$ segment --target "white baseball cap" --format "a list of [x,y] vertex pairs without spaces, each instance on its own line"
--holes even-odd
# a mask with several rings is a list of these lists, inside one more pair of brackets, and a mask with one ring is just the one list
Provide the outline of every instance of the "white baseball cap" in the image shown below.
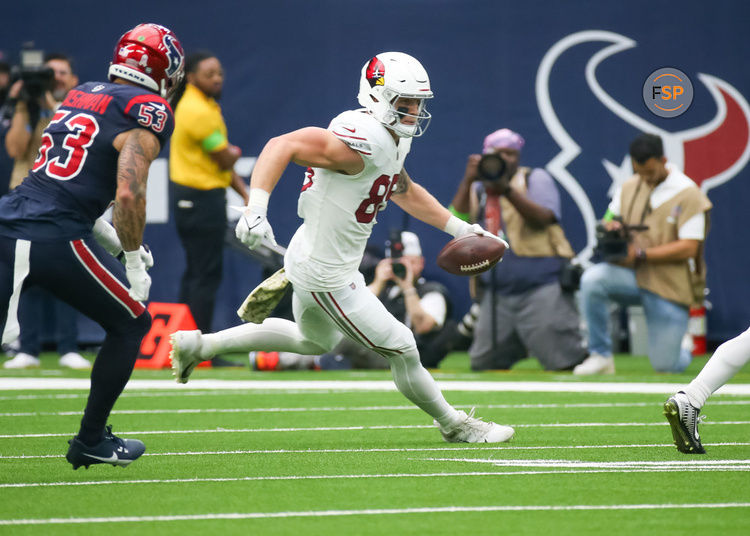
[[412,232],[404,231],[401,234],[401,240],[404,247],[402,254],[409,256],[422,256],[422,252],[419,240],[416,234]]

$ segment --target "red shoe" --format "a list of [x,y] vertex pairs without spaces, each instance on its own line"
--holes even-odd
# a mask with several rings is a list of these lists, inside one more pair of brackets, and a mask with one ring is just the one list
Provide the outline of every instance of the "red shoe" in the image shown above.
[[253,370],[264,371],[269,371],[280,370],[279,361],[280,361],[278,352],[267,352],[259,351],[249,358],[251,362]]

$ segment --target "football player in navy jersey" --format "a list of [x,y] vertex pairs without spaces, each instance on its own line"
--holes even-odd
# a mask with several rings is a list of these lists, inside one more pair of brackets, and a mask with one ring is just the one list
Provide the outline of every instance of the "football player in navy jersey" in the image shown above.
[[[78,434],[71,440],[66,459],[76,468],[98,463],[126,466],[146,451],[141,440],[117,438],[106,424],[111,409],[131,375],[141,341],[152,321],[142,302],[148,298],[151,281],[147,271],[154,263],[150,253],[141,243],[145,224],[146,184],[149,166],[169,139],[173,129],[173,114],[168,100],[183,79],[184,53],[175,35],[163,26],[143,23],[124,34],[117,43],[108,74],[109,82],[87,82],[70,91],[44,133],[38,156],[23,183],[0,200],[0,329],[3,343],[18,337],[17,308],[20,294],[29,286],[38,285],[101,324],[107,334],[92,369],[90,393]],[[112,226],[100,217],[114,200]]]

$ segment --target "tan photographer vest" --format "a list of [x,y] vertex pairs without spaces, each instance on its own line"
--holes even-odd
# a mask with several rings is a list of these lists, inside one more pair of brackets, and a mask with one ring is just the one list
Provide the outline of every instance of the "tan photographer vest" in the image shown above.
[[[553,257],[572,258],[574,253],[560,225],[556,223],[542,227],[535,227],[528,224],[512,203],[503,196],[500,196],[501,219],[505,226],[505,231],[513,253],[521,257]],[[527,180],[532,170],[528,167],[520,167],[510,181],[512,187],[527,196]],[[476,201],[472,205],[473,222],[475,221],[479,211],[478,202]],[[472,195],[472,200],[476,200],[476,195]]]
[[[653,190],[637,174],[626,181],[622,186],[621,206],[623,221],[631,225],[643,224],[648,226],[648,230],[633,233],[633,245],[642,249],[679,240],[678,233],[680,227],[692,217],[701,213],[706,213],[705,236],[709,229],[709,214],[712,204],[698,186],[686,188],[653,210],[650,206],[650,196]],[[639,287],[650,291],[668,300],[688,306],[702,303],[704,299],[706,268],[704,257],[704,242],[701,242],[695,258],[680,261],[652,263],[647,261],[635,268],[636,279]]]

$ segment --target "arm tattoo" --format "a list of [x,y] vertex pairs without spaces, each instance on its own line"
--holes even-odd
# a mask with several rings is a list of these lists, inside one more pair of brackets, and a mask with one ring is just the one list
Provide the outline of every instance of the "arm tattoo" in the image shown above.
[[160,149],[159,143],[155,136],[149,132],[142,129],[136,129],[126,140],[120,152],[117,170],[117,192],[113,212],[113,222],[123,247],[127,251],[136,249],[140,246],[145,225],[146,189],[146,183],[150,164],[156,157]]
[[412,182],[409,176],[403,171],[399,176],[396,186],[393,193],[396,194],[402,194],[407,192]]

